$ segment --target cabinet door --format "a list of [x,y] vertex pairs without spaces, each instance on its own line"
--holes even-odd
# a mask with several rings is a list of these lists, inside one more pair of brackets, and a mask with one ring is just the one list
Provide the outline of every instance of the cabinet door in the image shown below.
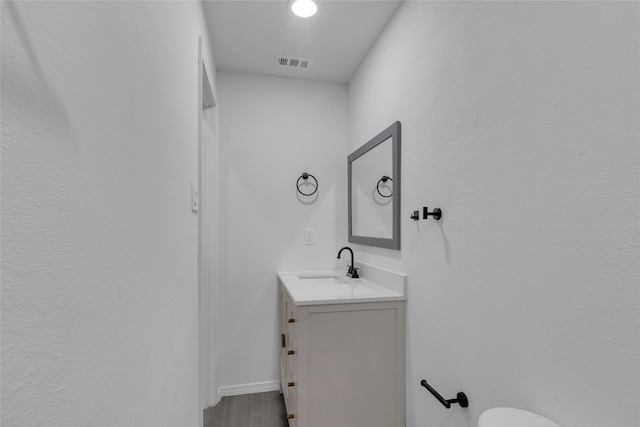
[[297,370],[297,361],[294,355],[289,358],[287,365],[287,381],[284,395],[286,404],[285,405],[288,419],[290,427],[296,427],[298,424],[299,415],[298,406],[298,393]]
[[403,424],[403,420],[398,419],[396,408],[396,388],[397,376],[405,374],[397,370],[399,358],[404,356],[403,352],[399,352],[397,344],[396,317],[396,308],[372,309],[347,311],[346,305],[344,311],[321,312],[311,313],[308,320],[309,348],[308,366],[309,384],[309,427],[334,426],[365,427],[394,427]]

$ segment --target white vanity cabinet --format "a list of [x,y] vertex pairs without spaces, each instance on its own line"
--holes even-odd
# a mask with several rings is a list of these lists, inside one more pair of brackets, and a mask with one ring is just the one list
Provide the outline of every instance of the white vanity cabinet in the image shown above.
[[279,278],[280,314],[280,381],[290,427],[405,427],[405,300],[360,302],[317,303],[296,304],[283,281]]
[[299,323],[299,319],[298,311],[282,286],[280,286],[280,324],[281,340],[280,363],[280,385],[281,391],[284,397],[289,422],[289,426],[294,427],[298,425],[299,413],[297,406],[298,379],[297,364],[298,355],[295,350],[299,349],[298,338],[296,319]]

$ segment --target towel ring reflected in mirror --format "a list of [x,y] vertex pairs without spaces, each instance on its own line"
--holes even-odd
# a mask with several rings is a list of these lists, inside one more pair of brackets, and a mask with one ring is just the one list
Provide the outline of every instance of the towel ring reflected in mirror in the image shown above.
[[380,184],[381,182],[385,184],[386,184],[387,181],[389,181],[393,182],[393,179],[385,175],[378,181],[376,188],[377,191],[380,196],[385,198],[389,198],[393,196],[393,190],[390,191],[392,192],[388,195],[385,195],[380,192]]

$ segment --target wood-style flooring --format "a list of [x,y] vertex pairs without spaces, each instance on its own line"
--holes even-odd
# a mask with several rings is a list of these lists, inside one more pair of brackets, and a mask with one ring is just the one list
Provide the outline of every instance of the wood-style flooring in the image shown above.
[[231,396],[223,397],[219,403],[213,408],[209,408],[204,411],[204,427],[287,427],[288,423],[286,417],[286,412],[282,395],[277,391],[272,392],[259,393],[235,396]]

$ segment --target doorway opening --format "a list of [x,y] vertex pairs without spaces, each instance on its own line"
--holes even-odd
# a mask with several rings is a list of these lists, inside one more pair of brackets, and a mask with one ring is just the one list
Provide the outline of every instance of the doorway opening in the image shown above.
[[199,194],[198,231],[198,288],[199,310],[199,387],[201,416],[199,417],[201,427],[204,421],[204,409],[213,406],[218,402],[218,382],[217,367],[219,358],[217,322],[218,288],[218,196],[218,167],[217,111],[214,92],[207,70],[207,62],[204,53],[202,37],[199,37],[199,66],[198,131],[199,144],[198,149],[198,190]]

